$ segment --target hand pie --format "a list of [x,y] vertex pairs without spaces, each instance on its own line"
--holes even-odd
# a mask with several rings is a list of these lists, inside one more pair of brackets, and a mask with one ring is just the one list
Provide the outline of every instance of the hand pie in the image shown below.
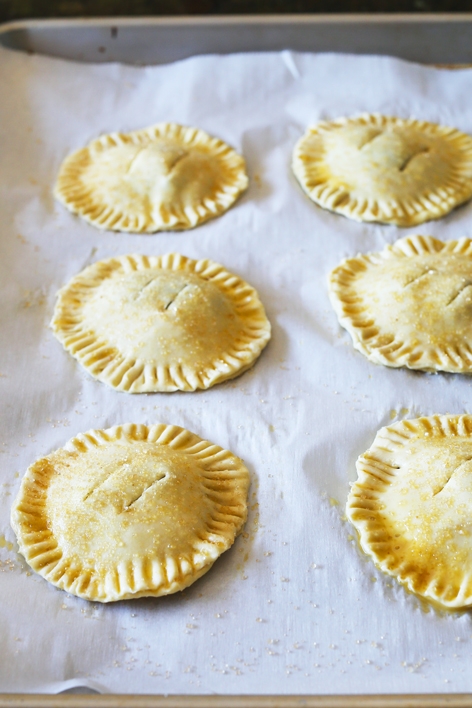
[[154,126],[126,134],[116,133],[102,136],[67,157],[61,166],[54,193],[56,198],[72,212],[100,229],[141,233],[151,233],[162,230],[178,230],[192,228],[226,211],[247,187],[248,181],[244,159],[225,143],[201,130],[170,123],[161,123]]
[[256,291],[244,281],[210,260],[192,260],[176,253],[162,256],[129,255],[96,262],[77,275],[59,292],[51,326],[56,336],[63,345],[94,377],[118,390],[133,393],[204,389],[236,376],[250,367],[270,339],[270,326]]
[[305,193],[321,207],[341,214],[357,221],[378,222],[408,227],[441,217],[472,197],[472,137],[453,128],[423,121],[383,116],[379,114],[364,114],[354,118],[342,118],[329,122],[321,122],[309,128],[296,145],[293,156],[293,170]]
[[369,555],[380,569],[394,577],[411,591],[447,608],[459,608],[472,606],[472,416],[435,415],[412,420],[407,420],[382,429],[378,433],[373,444],[357,461],[358,479],[352,487],[347,504],[347,516],[357,529],[362,550]]
[[231,546],[246,520],[246,501],[249,483],[249,473],[240,458],[184,429],[168,425],[135,425],[129,424],[104,430],[92,430],[69,441],[66,446],[37,461],[27,470],[12,510],[11,521],[18,540],[19,548],[31,568],[57,587],[87,600],[105,602],[149,596],[157,597],[184,589],[209,570],[217,557]]
[[440,371],[463,373],[472,373],[472,240],[464,238],[457,241],[442,242],[430,236],[414,236],[404,237],[379,253],[372,253],[345,260],[330,274],[330,298],[341,325],[347,329],[353,340],[354,347],[374,363],[394,367],[405,367],[433,372]]

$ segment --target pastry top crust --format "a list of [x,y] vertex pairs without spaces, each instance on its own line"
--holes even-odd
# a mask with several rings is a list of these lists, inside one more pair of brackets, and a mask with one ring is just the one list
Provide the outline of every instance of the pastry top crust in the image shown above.
[[126,134],[116,133],[102,136],[67,157],[61,166],[54,192],[56,198],[71,211],[100,229],[145,233],[151,233],[162,230],[178,230],[192,228],[227,210],[247,187],[248,183],[244,159],[224,142],[198,129],[171,123],[162,123]]
[[357,461],[358,479],[352,487],[347,504],[347,515],[358,531],[361,547],[383,571],[395,577],[411,591],[450,609],[472,606],[472,527],[470,511],[472,507],[472,416],[433,415],[434,416],[405,421],[380,429],[373,444]]
[[219,555],[231,546],[245,521],[249,474],[242,461],[229,452],[179,427],[158,424],[151,426],[129,424],[104,430],[94,430],[77,436],[64,447],[37,461],[27,470],[12,510],[12,525],[17,536],[20,550],[31,567],[56,586],[88,600],[107,602],[144,596],[158,596],[182,590],[208,570]]
[[69,352],[96,378],[117,389],[134,393],[158,391],[192,390],[208,387],[238,375],[251,366],[270,338],[270,326],[256,291],[244,281],[210,260],[196,261],[177,254],[162,256],[123,256],[97,262],[78,274],[60,291],[51,325],[55,334]]
[[453,128],[423,121],[384,116],[379,114],[365,114],[352,118],[341,118],[328,122],[321,122],[309,128],[296,145],[293,156],[293,170],[305,193],[320,206],[358,221],[370,221],[394,224],[407,227],[442,217],[454,208],[472,197],[472,137]]
[[393,367],[405,366],[412,369],[466,373],[472,373],[472,330],[470,326],[472,314],[472,240],[465,238],[455,241],[443,242],[430,236],[415,235],[400,239],[380,252],[361,255],[344,261],[331,272],[329,283],[331,301],[341,325],[349,331],[355,347],[375,363]]

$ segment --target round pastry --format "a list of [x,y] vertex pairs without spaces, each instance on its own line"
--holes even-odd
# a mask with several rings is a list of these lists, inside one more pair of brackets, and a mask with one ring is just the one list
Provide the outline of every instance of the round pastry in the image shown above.
[[218,556],[231,546],[246,520],[249,474],[242,461],[231,453],[177,426],[128,424],[104,430],[92,430],[69,441],[66,446],[35,462],[26,472],[12,510],[11,519],[21,552],[31,568],[55,586],[87,600],[105,602],[149,596],[157,597],[182,590],[208,571]]
[[347,329],[353,339],[354,347],[374,363],[392,367],[405,367],[433,372],[442,371],[472,374],[472,239],[443,242],[430,236],[415,235],[400,239],[380,252],[361,255],[344,261],[330,273],[330,298],[341,325]]
[[96,262],[74,277],[59,293],[51,326],[56,336],[63,345],[94,377],[116,389],[132,393],[205,389],[240,374],[252,365],[270,339],[270,325],[256,291],[244,281],[220,265],[209,260],[196,261],[177,254],[161,256],[129,255]]
[[126,134],[116,133],[104,135],[67,157],[61,166],[54,193],[56,198],[72,212],[100,229],[141,233],[151,233],[162,230],[178,230],[192,228],[226,211],[247,187],[248,181],[244,159],[224,142],[198,129],[170,123],[162,123]]
[[373,444],[357,461],[358,480],[353,484],[347,503],[347,516],[358,531],[362,550],[369,555],[380,569],[394,577],[411,591],[445,608],[462,608],[472,606],[472,416],[436,415],[404,421],[382,429],[378,432]]
[[293,156],[293,170],[305,193],[320,206],[358,221],[379,222],[408,227],[441,217],[472,197],[472,137],[453,128],[423,121],[384,116],[379,114],[365,114],[352,118],[341,118],[328,122],[321,122],[309,128],[296,145]]

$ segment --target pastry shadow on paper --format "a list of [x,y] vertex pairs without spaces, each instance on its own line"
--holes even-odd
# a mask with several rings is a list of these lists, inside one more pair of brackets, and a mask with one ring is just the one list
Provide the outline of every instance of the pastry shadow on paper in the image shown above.
[[248,561],[248,549],[252,544],[252,538],[246,539],[242,537],[249,522],[248,520],[241,534],[236,540],[232,547],[220,556],[205,574],[191,585],[183,590],[175,593],[158,597],[144,597],[133,600],[125,600],[107,604],[106,607],[112,610],[114,606],[124,608],[154,611],[162,611],[169,609],[178,608],[189,603],[197,603],[201,600],[206,603],[224,601],[232,592],[236,592],[239,585],[244,576],[244,567]]

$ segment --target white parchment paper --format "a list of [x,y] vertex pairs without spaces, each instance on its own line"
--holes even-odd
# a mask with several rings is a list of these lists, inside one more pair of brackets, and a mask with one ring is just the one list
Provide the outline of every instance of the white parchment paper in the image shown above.
[[[292,146],[310,122],[368,111],[442,122],[472,134],[472,72],[438,70],[380,57],[280,53],[198,57],[160,68],[78,64],[3,50],[0,54],[0,272],[1,276],[0,441],[0,691],[57,691],[80,685],[106,692],[167,693],[343,693],[472,691],[470,615],[431,611],[380,572],[359,551],[343,512],[356,457],[370,445],[378,428],[400,418],[436,413],[472,411],[472,380],[462,376],[425,374],[377,367],[355,352],[328,303],[326,274],[344,257],[381,247],[410,232],[429,233],[443,239],[472,236],[472,203],[441,220],[413,230],[355,223],[314,206],[304,195],[290,172]],[[31,572],[18,554],[9,521],[10,507],[26,467],[79,432],[126,422],[159,422],[181,425],[243,457],[251,473],[250,514],[245,533],[202,579],[179,595],[107,605],[91,604],[61,592]],[[90,378],[56,341],[49,328],[56,290],[91,261],[127,253],[159,254],[172,251],[220,262],[257,287],[273,326],[273,339],[253,369],[239,378],[205,392],[143,395],[120,394]],[[162,120],[198,126],[228,142],[246,156],[251,181],[248,192],[228,213],[192,231],[145,236],[100,232],[70,214],[53,200],[52,189],[62,158],[103,132],[137,130]]]

